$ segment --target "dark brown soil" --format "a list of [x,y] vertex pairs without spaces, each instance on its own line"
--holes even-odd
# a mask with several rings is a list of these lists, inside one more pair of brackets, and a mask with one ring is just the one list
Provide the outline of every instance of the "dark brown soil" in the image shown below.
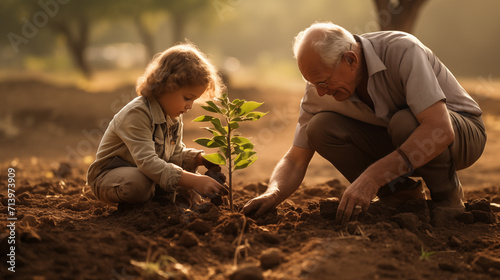
[[[158,197],[144,205],[119,209],[97,202],[81,177],[71,175],[64,178],[46,176],[21,179],[16,188],[16,208],[18,220],[16,224],[16,271],[13,275],[2,265],[2,276],[15,275],[15,279],[169,279],[257,279],[262,276],[266,279],[330,279],[334,277],[341,279],[427,279],[431,278],[452,279],[494,279],[500,276],[500,231],[498,207],[496,203],[500,202],[499,189],[495,187],[468,194],[467,212],[457,219],[442,217],[433,208],[431,201],[411,201],[399,209],[388,208],[375,202],[363,218],[344,227],[334,224],[333,216],[339,201],[323,198],[342,192],[345,187],[336,180],[313,186],[303,186],[292,197],[266,216],[256,219],[228,211],[226,205],[216,206],[209,202],[186,209],[177,206],[165,197]],[[236,186],[235,203],[238,209],[267,185],[262,182]],[[2,253],[7,251],[5,239],[8,235],[6,207],[0,205],[2,226]],[[19,171],[38,168],[19,163],[17,167]],[[69,170],[70,174],[81,174],[85,171],[74,167]],[[1,175],[2,189],[6,188],[7,176]],[[3,193],[0,200],[3,205],[8,205]],[[41,166],[37,174],[47,174]],[[2,264],[6,262],[6,254],[1,255]],[[243,278],[246,273],[252,274],[251,278]]]

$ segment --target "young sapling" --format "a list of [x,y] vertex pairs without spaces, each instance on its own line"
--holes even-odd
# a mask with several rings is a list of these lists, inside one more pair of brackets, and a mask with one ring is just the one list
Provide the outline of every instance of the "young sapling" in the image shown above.
[[257,158],[253,143],[247,138],[235,133],[235,130],[239,128],[239,123],[246,121],[256,121],[268,113],[253,111],[263,104],[258,102],[236,99],[230,101],[227,93],[224,93],[221,98],[216,98],[221,104],[216,104],[212,101],[207,101],[205,106],[200,106],[206,111],[217,114],[219,117],[204,115],[198,117],[193,120],[195,122],[210,122],[212,126],[203,128],[212,133],[212,138],[200,138],[193,140],[197,143],[208,148],[218,148],[217,152],[204,155],[205,159],[215,164],[228,167],[228,179],[230,211],[233,211],[233,198],[232,177],[234,170],[243,169],[255,162]]

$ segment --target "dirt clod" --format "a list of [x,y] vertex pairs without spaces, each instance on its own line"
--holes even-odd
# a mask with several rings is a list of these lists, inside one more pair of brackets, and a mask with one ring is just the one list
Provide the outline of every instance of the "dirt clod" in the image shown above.
[[198,245],[198,240],[194,234],[188,231],[183,231],[179,240],[179,245],[184,246],[184,247],[189,248]]
[[212,227],[210,223],[200,219],[197,219],[192,222],[192,223],[188,225],[188,229],[193,231],[199,234],[204,234],[210,231]]
[[473,200],[467,204],[467,211],[478,210],[486,212],[491,212],[491,209],[490,202],[484,198],[482,198],[480,199]]
[[500,270],[500,258],[493,257],[485,255],[478,255],[474,261],[474,264],[480,267],[485,271],[489,271],[491,269]]
[[230,280],[263,280],[264,278],[262,270],[260,267],[252,265],[246,265],[248,266],[243,266],[236,269],[229,277]]
[[393,216],[392,219],[394,221],[402,228],[405,228],[414,231],[421,225],[421,221],[419,219],[415,214],[411,213],[401,213]]
[[25,215],[21,221],[21,225],[25,227],[27,226],[32,227],[37,227],[39,224],[39,222],[35,216],[31,215]]
[[488,224],[492,224],[496,222],[496,217],[493,212],[489,212],[478,210],[472,210],[471,212],[474,218],[475,223],[476,222],[480,222]]
[[361,225],[362,224],[358,221],[352,221],[348,223],[347,222],[346,228],[347,232],[352,235],[359,234],[359,230],[358,230]]
[[276,248],[269,248],[263,251],[262,252],[260,258],[261,266],[266,269],[267,269],[271,268],[280,264],[282,259],[282,252],[280,249]]
[[222,205],[224,201],[223,202],[223,198],[219,195],[215,195],[214,197],[210,199],[210,202],[216,206],[218,206]]
[[339,199],[335,197],[331,197],[333,198],[322,199],[319,201],[320,211],[321,216],[326,219],[335,219],[335,217],[339,204]]
[[456,220],[461,222],[465,224],[470,224],[474,223],[474,217],[472,213],[468,212],[464,212],[456,217]]

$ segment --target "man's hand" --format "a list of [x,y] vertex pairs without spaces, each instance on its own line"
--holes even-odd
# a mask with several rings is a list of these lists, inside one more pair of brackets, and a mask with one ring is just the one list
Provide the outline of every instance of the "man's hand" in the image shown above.
[[344,225],[348,222],[352,220],[357,220],[360,215],[366,213],[370,204],[372,200],[376,195],[378,190],[381,186],[377,184],[365,174],[362,174],[348,187],[342,196],[337,212],[336,217],[336,222]]
[[268,188],[265,193],[247,202],[241,212],[247,215],[255,211],[255,216],[258,217],[275,207],[293,193],[300,185],[304,177],[308,165],[314,153],[315,150],[292,146],[285,156],[278,163],[271,176]]
[[251,212],[255,212],[254,216],[259,217],[276,206],[277,199],[278,195],[274,192],[270,193],[265,193],[259,196],[248,201],[244,206],[241,211],[243,214],[247,215],[253,213]]

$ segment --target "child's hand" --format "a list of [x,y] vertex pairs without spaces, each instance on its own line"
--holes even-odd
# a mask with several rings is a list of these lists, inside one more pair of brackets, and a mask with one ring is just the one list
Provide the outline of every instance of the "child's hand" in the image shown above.
[[222,195],[228,195],[228,190],[226,186],[219,183],[214,179],[208,176],[204,175],[197,174],[185,171],[184,170],[179,181],[179,185],[189,187],[193,189],[200,194],[212,198],[217,194]]

